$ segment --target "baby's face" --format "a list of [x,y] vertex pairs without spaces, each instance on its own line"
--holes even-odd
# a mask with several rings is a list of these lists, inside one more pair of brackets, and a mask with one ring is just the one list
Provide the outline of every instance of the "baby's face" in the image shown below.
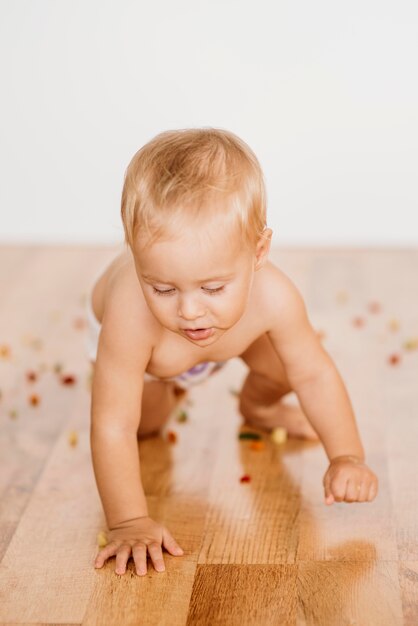
[[[240,319],[246,308],[254,275],[255,255],[244,248],[232,227],[220,228],[217,224],[205,225],[199,227],[191,226],[174,239],[157,241],[147,248],[137,246],[134,254],[136,270],[145,298],[152,313],[163,326],[199,346],[207,346],[215,342]],[[186,331],[206,328],[206,332],[191,333]]]

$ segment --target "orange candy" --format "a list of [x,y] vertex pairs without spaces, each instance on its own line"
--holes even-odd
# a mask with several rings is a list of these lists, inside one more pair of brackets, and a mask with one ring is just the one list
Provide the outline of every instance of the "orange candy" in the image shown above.
[[176,432],[172,431],[168,431],[167,434],[167,440],[171,443],[176,443],[177,439],[177,435]]
[[28,399],[30,404],[33,406],[37,406],[40,402],[40,397],[36,394],[32,394]]
[[9,346],[7,345],[0,345],[0,357],[5,358],[9,358],[11,355],[11,351]]
[[265,444],[264,441],[251,441],[250,445],[249,446],[252,450],[256,450],[257,451],[262,450],[265,448]]
[[373,301],[369,303],[368,308],[369,312],[373,314],[377,314],[380,313],[381,309],[381,307],[380,303],[376,301]]

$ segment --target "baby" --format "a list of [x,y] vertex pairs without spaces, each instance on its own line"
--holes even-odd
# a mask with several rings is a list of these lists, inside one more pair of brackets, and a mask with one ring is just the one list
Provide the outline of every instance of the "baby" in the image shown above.
[[[365,456],[349,397],[339,373],[310,324],[302,297],[289,278],[268,259],[272,230],[266,227],[266,199],[262,170],[252,150],[234,134],[221,129],[206,128],[169,131],[159,134],[135,154],[126,171],[121,210],[127,249],[115,259],[95,283],[88,314],[91,324],[90,358],[94,365],[91,412],[91,444],[94,472],[109,529],[109,543],[96,555],[95,566],[100,568],[109,557],[116,556],[115,572],[122,575],[132,554],[138,576],[147,574],[147,550],[156,571],[165,571],[162,547],[175,556],[184,552],[165,526],[150,518],[141,481],[137,438],[158,433],[188,388],[220,369],[229,358],[240,357],[249,369],[239,396],[239,410],[247,424],[266,431],[284,425],[290,436],[321,440],[330,463],[323,480],[326,502],[371,502],[377,495],[377,478],[365,463]],[[302,408],[283,404],[284,396],[294,390]]]

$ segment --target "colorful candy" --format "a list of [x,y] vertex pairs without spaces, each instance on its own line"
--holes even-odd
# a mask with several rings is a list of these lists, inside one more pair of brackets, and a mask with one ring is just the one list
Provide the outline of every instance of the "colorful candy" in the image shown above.
[[239,439],[242,440],[260,440],[261,438],[261,436],[259,434],[251,432],[242,432],[240,433],[239,434]]
[[369,312],[373,314],[377,314],[381,312],[381,307],[380,303],[376,301],[373,301],[369,303],[368,308]]
[[287,441],[287,432],[286,428],[282,427],[277,427],[272,430],[270,437],[271,435],[271,440],[276,444],[281,444]]
[[394,353],[388,357],[388,361],[390,365],[394,366],[399,364],[401,360],[401,358],[399,354]]
[[36,372],[32,370],[26,372],[26,378],[28,382],[36,382],[38,376]]
[[186,411],[182,410],[181,410],[177,416],[176,419],[178,422],[184,422],[188,420],[188,415]]
[[364,318],[358,316],[358,317],[353,318],[352,323],[354,327],[359,328],[363,327],[365,325],[365,321]]
[[251,477],[247,474],[243,474],[245,475],[241,476],[240,481],[242,483],[246,482],[250,482],[251,481]]
[[396,332],[398,331],[400,327],[400,323],[399,322],[396,318],[392,318],[388,323],[388,327],[391,332]]
[[177,441],[177,433],[174,431],[168,431],[167,434],[167,438],[168,442],[172,443],[176,443]]
[[5,359],[10,358],[11,354],[11,350],[9,346],[4,344],[2,345],[0,345],[0,357]]
[[28,400],[30,404],[30,405],[35,406],[39,405],[40,401],[40,397],[36,394],[31,394],[33,395],[29,396]]
[[74,447],[75,446],[77,445],[78,441],[78,435],[76,431],[72,431],[69,433],[68,440],[69,444]]
[[418,349],[418,337],[413,338],[409,339],[403,343],[403,348],[406,350],[410,351]]
[[259,441],[251,441],[249,447],[253,450],[259,451],[264,449],[265,448],[265,444],[263,440],[262,442],[261,440]]
[[107,539],[106,533],[104,531],[100,531],[97,535],[97,546],[101,548],[106,546],[108,542]]
[[65,385],[71,385],[75,384],[76,380],[75,376],[71,375],[62,375],[61,378],[61,383]]

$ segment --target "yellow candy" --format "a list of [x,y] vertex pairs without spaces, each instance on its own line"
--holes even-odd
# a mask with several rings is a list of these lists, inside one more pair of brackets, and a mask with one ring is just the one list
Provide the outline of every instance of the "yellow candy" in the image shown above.
[[272,430],[271,434],[271,438],[274,443],[279,444],[286,442],[287,438],[287,432],[286,428],[282,427],[277,427]]
[[77,444],[78,440],[78,436],[76,431],[73,431],[69,433],[68,441],[71,446],[75,446]]
[[394,318],[390,320],[388,324],[389,329],[393,332],[397,332],[399,330],[400,326],[400,325],[399,321],[395,318]]
[[100,531],[97,536],[97,543],[98,547],[104,547],[107,545],[108,541],[107,542],[107,537],[104,531]]
[[409,350],[413,350],[418,349],[418,338],[412,338],[406,341],[405,341],[403,345],[404,349]]

